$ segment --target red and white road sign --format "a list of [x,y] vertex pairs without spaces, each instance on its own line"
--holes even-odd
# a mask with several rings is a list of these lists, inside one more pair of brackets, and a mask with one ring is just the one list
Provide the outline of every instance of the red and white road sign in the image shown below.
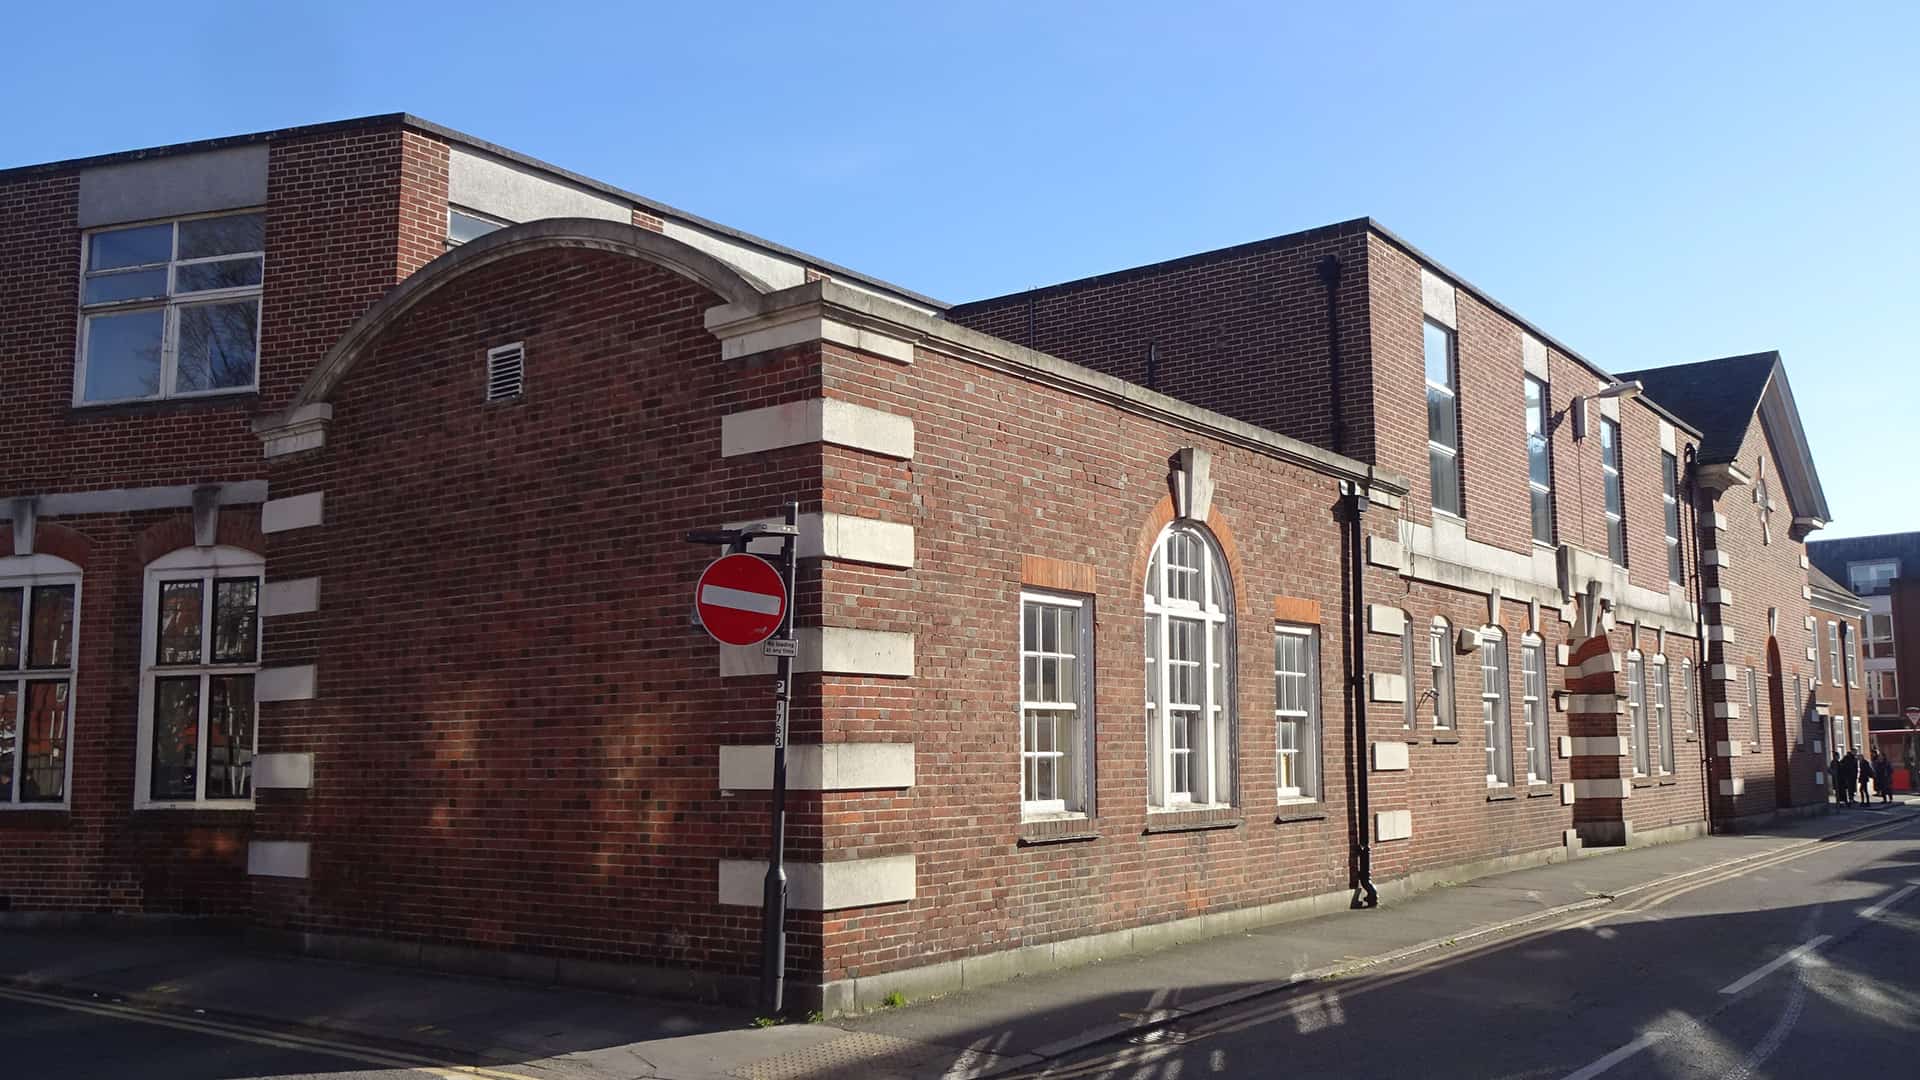
[[754,555],[737,553],[725,556],[710,564],[700,577],[696,590],[696,608],[702,624],[718,642],[737,646],[749,646],[764,641],[778,629],[786,610],[787,592],[779,572],[767,561]]

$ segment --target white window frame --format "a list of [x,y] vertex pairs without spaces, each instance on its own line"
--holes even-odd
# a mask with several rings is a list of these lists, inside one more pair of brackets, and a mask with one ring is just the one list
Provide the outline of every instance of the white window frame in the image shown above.
[[1437,732],[1451,732],[1456,729],[1452,627],[1444,617],[1435,617],[1429,629],[1429,691],[1434,697],[1433,729]]
[[509,227],[514,224],[494,216],[476,211],[461,205],[449,203],[447,209],[447,226],[445,244],[449,250],[470,241],[456,239],[453,234],[453,216],[458,215],[494,225],[496,231]]
[[1752,745],[1759,746],[1762,741],[1757,677],[1755,668],[1750,666],[1745,669],[1747,697],[1747,704],[1750,720]]
[[1678,459],[1674,453],[1661,450],[1663,518],[1663,529],[1668,556],[1669,579],[1671,584],[1683,586],[1685,577],[1684,564],[1680,538],[1681,518],[1678,497]]
[[[1534,544],[1552,546],[1557,535],[1557,509],[1554,502],[1553,475],[1553,456],[1551,438],[1550,381],[1529,374],[1524,376],[1523,409],[1525,408],[1524,391],[1537,386],[1539,390],[1540,431],[1532,431],[1530,422],[1528,433],[1528,475],[1530,496],[1529,511]],[[1532,443],[1536,438],[1541,441],[1548,479],[1544,485],[1532,477]],[[1545,495],[1546,512],[1545,531],[1548,536],[1544,539],[1539,535],[1542,523],[1534,519],[1532,495]]]
[[[1603,485],[1603,513],[1607,522],[1610,556],[1616,565],[1628,566],[1627,540],[1624,519],[1624,482],[1622,474],[1623,448],[1621,441],[1622,429],[1619,421],[1603,416],[1600,420],[1600,443]],[[1606,507],[1605,486],[1612,486],[1620,506],[1618,514]],[[1615,553],[1613,548],[1616,535],[1619,542],[1619,551]],[[1610,435],[1612,460],[1608,459]]]
[[[1859,679],[1860,667],[1859,644],[1861,634],[1849,632],[1845,635],[1844,673],[1847,687],[1859,688],[1861,684]],[[1848,626],[1850,632],[1854,628]]]
[[1628,651],[1625,658],[1627,706],[1629,716],[1633,777],[1645,777],[1651,775],[1651,756],[1649,740],[1644,658],[1638,650]]
[[[1879,595],[1890,591],[1890,582],[1900,576],[1899,560],[1895,559],[1874,559],[1849,562],[1848,567],[1848,577],[1847,582],[1851,590],[1859,595]],[[1878,573],[1873,573],[1867,585],[1863,588],[1855,571],[1864,569],[1877,571],[1881,567],[1889,568],[1890,572],[1883,577]]]
[[1672,711],[1672,697],[1667,658],[1664,654],[1654,654],[1648,671],[1651,681],[1647,694],[1653,714],[1649,737],[1655,740],[1658,753],[1657,760],[1651,749],[1648,756],[1660,777],[1674,774],[1676,765]]
[[[209,678],[218,675],[251,675],[255,677],[254,744],[249,753],[257,760],[259,726],[258,677],[262,667],[260,635],[265,619],[256,609],[254,660],[249,664],[157,665],[160,583],[198,579],[202,582],[201,642],[204,661],[212,647],[211,611],[215,579],[254,578],[259,581],[258,597],[265,599],[265,559],[241,548],[221,547],[180,549],[157,559],[146,568],[143,589],[143,614],[140,643],[140,700],[134,802],[136,809],[183,809],[249,811],[254,808],[257,789],[251,782],[245,799],[207,799]],[[156,800],[151,797],[152,744],[156,678],[200,676],[198,743],[194,798],[190,800]]]
[[1693,666],[1690,659],[1683,658],[1680,664],[1680,680],[1683,684],[1682,693],[1682,705],[1685,735],[1690,738],[1695,735],[1696,691]]
[[[74,727],[79,672],[83,593],[81,568],[65,559],[44,554],[0,557],[0,589],[22,588],[22,624],[20,668],[0,669],[0,681],[19,683],[15,715],[0,718],[0,723],[9,724],[14,742],[11,783],[8,799],[0,802],[0,811],[67,811],[71,809],[74,753],[77,744]],[[65,681],[68,685],[64,751],[65,767],[60,800],[22,802],[20,796],[26,757],[25,711],[29,700],[26,683]],[[73,620],[68,664],[62,669],[27,669],[26,644],[30,634],[32,589],[42,586],[71,586],[73,590]]]
[[[1231,806],[1234,791],[1235,697],[1233,588],[1222,553],[1210,533],[1195,523],[1183,520],[1165,526],[1155,543],[1143,595],[1149,635],[1148,719],[1150,764],[1149,806],[1156,811]],[[1201,656],[1197,666],[1201,702],[1196,708],[1201,728],[1197,736],[1190,718],[1186,748],[1175,748],[1170,673],[1174,665],[1191,666],[1197,662],[1171,660],[1169,627],[1176,621],[1199,625]],[[1167,552],[1174,537],[1192,538],[1199,546],[1201,564],[1194,584],[1199,600],[1173,597],[1167,585],[1172,579]],[[1184,755],[1190,760],[1189,791],[1173,791],[1174,759]]]
[[[1868,615],[1866,625],[1866,634],[1868,642],[1868,658],[1877,659],[1896,659],[1891,613],[1872,612]],[[1880,625],[1883,621],[1886,633],[1880,634]]]
[[1521,640],[1522,664],[1522,702],[1527,744],[1528,781],[1529,785],[1550,783],[1552,779],[1551,762],[1552,758],[1550,723],[1543,639],[1533,634],[1525,634]]
[[1487,787],[1506,788],[1512,784],[1511,729],[1509,671],[1505,634],[1497,627],[1485,627],[1478,632],[1482,685],[1481,698],[1487,759]]
[[[264,235],[265,206],[101,226],[82,231],[76,336],[77,347],[72,403],[77,409],[128,403],[209,398],[257,392],[260,381],[263,291],[268,269]],[[252,298],[256,304],[253,377],[248,385],[196,391],[176,391],[179,319],[181,309],[242,300]],[[162,310],[162,340],[159,389],[151,396],[89,400],[85,396],[91,317],[127,314],[147,310]],[[85,294],[93,236],[163,224],[172,226],[170,256],[166,266],[167,284],[165,297],[87,304]],[[236,252],[185,260],[179,258],[179,227],[182,222],[255,214],[263,216],[262,249],[255,252]],[[178,267],[233,260],[257,256],[261,261],[261,284],[180,294],[174,291]]]
[[[1086,597],[1024,588],[1020,595],[1018,634],[1020,663],[1018,692],[1021,704],[1019,722],[1021,784],[1021,810],[1024,817],[1087,816],[1091,803],[1092,721],[1091,604]],[[1027,613],[1030,608],[1070,609],[1075,612],[1073,652],[1028,650],[1025,635]],[[1064,657],[1074,660],[1073,700],[1048,702],[1030,699],[1026,675],[1028,660],[1046,662]],[[1068,714],[1066,737],[1056,728],[1053,751],[1037,751],[1028,745],[1028,712],[1035,709]],[[1054,760],[1055,790],[1063,797],[1043,800],[1026,798],[1038,778],[1034,762],[1043,757]]]
[[1844,672],[1842,667],[1839,623],[1828,619],[1826,623],[1828,634],[1828,669],[1827,676],[1829,684],[1833,686],[1843,686]]
[[[1464,479],[1460,465],[1460,457],[1463,440],[1463,426],[1459,405],[1459,352],[1457,331],[1431,319],[1423,319],[1423,381],[1426,388],[1444,393],[1451,404],[1454,418],[1454,441],[1451,446],[1434,440],[1431,421],[1429,425],[1428,447],[1430,454],[1439,452],[1453,461],[1454,489],[1451,494],[1452,507],[1442,506],[1438,491],[1433,489],[1433,475],[1430,461],[1430,505],[1433,511],[1458,518],[1465,517],[1464,492]],[[1437,384],[1425,377],[1425,333],[1428,326],[1444,333],[1447,343],[1448,384]]]
[[[1276,643],[1275,656],[1276,788],[1279,802],[1315,802],[1323,797],[1322,766],[1324,762],[1320,726],[1318,627],[1302,624],[1276,623],[1275,628]],[[1279,666],[1278,645],[1282,638],[1298,638],[1302,643],[1305,670],[1298,672],[1283,671]],[[1304,709],[1285,709],[1281,707],[1280,681],[1283,677],[1303,679]],[[1290,748],[1282,734],[1288,724],[1293,724],[1294,738]],[[1288,758],[1293,759],[1292,784],[1286,783]]]
[[[1869,715],[1901,715],[1897,669],[1880,669],[1868,672],[1868,683]],[[1880,693],[1890,681],[1892,692],[1890,696]]]

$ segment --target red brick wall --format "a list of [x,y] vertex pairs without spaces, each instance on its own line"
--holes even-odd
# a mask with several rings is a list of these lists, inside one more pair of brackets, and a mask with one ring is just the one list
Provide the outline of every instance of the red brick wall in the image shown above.
[[1326,255],[1336,255],[1344,265],[1339,292],[1346,455],[1372,461],[1376,442],[1368,402],[1372,393],[1367,326],[1368,247],[1364,222],[1349,222],[1236,248],[1048,288],[956,306],[946,314],[953,321],[1145,386],[1149,343],[1157,346],[1156,390],[1321,446],[1333,446],[1326,297],[1318,266]]
[[[714,551],[684,543],[686,529],[765,514],[790,495],[817,509],[819,449],[800,447],[729,462],[718,457],[721,414],[819,393],[818,363],[804,350],[727,366],[701,318],[719,299],[681,278],[622,256],[555,250],[493,263],[447,286],[399,321],[336,389],[328,446],[274,462],[275,494],[325,491],[326,524],[272,536],[273,577],[321,577],[319,613],[268,622],[269,663],[318,662],[318,698],[262,708],[262,750],[314,753],[312,791],[262,793],[259,836],[313,841],[310,882],[257,881],[259,919],[276,926],[727,970],[751,967],[759,920],[753,910],[715,908],[717,858],[763,856],[763,803],[721,798],[715,786],[719,741],[765,741],[766,680],[718,680],[715,646],[689,621],[690,587]],[[485,348],[524,340],[528,391],[520,403],[483,405]],[[796,856],[818,848],[817,811],[795,796]],[[819,731],[818,692],[802,678],[795,732]],[[802,578],[801,615],[820,606],[812,569]],[[811,947],[804,935],[794,943],[797,964]]]
[[[1792,777],[1788,803],[1817,803],[1824,798],[1812,775],[1824,769],[1824,755],[1816,755],[1802,725],[1788,718],[1786,745],[1779,744],[1773,721],[1768,682],[1768,638],[1776,636],[1789,710],[1793,675],[1812,676],[1813,666],[1806,656],[1809,640],[1805,622],[1811,607],[1805,596],[1804,546],[1789,535],[1793,513],[1774,449],[1757,419],[1750,423],[1736,461],[1750,476],[1764,476],[1777,510],[1771,517],[1770,544],[1764,539],[1751,485],[1730,488],[1714,505],[1728,523],[1715,541],[1731,560],[1729,567],[1707,570],[1708,583],[1731,591],[1733,604],[1720,610],[1735,639],[1715,651],[1715,659],[1730,666],[1739,679],[1725,683],[1708,680],[1709,701],[1734,701],[1742,712],[1739,720],[1720,726],[1714,742],[1737,740],[1745,752],[1720,762],[1716,776],[1743,778],[1746,794],[1731,798],[1716,795],[1716,818],[1738,818],[1770,813],[1780,804],[1775,772],[1776,754],[1784,754]],[[1761,715],[1757,743],[1744,680],[1749,666],[1755,671]],[[1769,609],[1777,611],[1777,635],[1769,625]]]

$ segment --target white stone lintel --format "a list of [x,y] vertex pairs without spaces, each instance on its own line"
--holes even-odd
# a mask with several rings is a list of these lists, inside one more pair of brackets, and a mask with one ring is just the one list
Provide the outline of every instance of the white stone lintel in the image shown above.
[[[830,743],[826,744],[797,744],[788,746],[788,788],[800,791],[834,791],[912,788],[914,781],[914,743]],[[719,760],[719,788],[724,791],[768,790],[772,787],[773,747],[769,745],[721,746]]]
[[[788,902],[791,909],[807,911],[829,911],[909,901],[916,897],[916,855],[908,854],[827,862],[787,861],[784,865],[788,880]],[[768,864],[764,860],[719,860],[718,902],[724,905],[760,907]]]
[[261,505],[261,531],[268,534],[322,525],[324,492],[317,491],[281,498],[269,499]]
[[310,875],[310,844],[304,841],[281,841],[251,840],[248,846],[247,872],[251,876],[275,877],[306,880]]
[[268,581],[263,588],[260,604],[260,612],[263,617],[274,617],[310,613],[318,610],[320,578],[316,577]]
[[1606,798],[1625,799],[1631,796],[1631,782],[1625,778],[1604,778],[1600,779],[1582,779],[1573,781],[1576,799]]
[[1411,810],[1403,810],[1380,811],[1375,814],[1375,841],[1384,842],[1409,839],[1412,834],[1412,819]]
[[1368,604],[1370,632],[1386,635],[1397,636],[1403,632],[1407,622],[1407,616],[1404,610],[1394,605]]
[[1396,673],[1373,672],[1369,677],[1370,689],[1369,696],[1371,701],[1385,703],[1405,703],[1408,690],[1404,676]]
[[1409,748],[1407,743],[1396,739],[1373,742],[1373,767],[1376,772],[1407,771],[1410,766]]
[[1571,756],[1615,758],[1626,756],[1630,751],[1629,738],[1625,736],[1571,736],[1567,738],[1570,743]]
[[253,771],[253,784],[258,789],[275,789],[302,790],[311,788],[313,772],[313,753],[260,753],[254,758]]
[[255,676],[255,698],[260,702],[311,700],[316,694],[316,670],[313,664],[262,668]]
[[832,398],[811,398],[722,416],[721,457],[733,457],[787,447],[825,443],[905,460],[913,458],[915,434],[913,421],[907,417]]

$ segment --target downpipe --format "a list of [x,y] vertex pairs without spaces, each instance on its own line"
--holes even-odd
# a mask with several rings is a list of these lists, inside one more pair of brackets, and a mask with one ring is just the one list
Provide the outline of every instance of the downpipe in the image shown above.
[[1353,704],[1356,811],[1358,816],[1354,857],[1358,884],[1364,895],[1354,900],[1353,908],[1378,908],[1379,900],[1377,889],[1372,879],[1371,844],[1371,826],[1365,674],[1366,614],[1363,588],[1364,566],[1364,538],[1363,517],[1369,505],[1367,494],[1358,484],[1352,484],[1345,498],[1350,541],[1348,545],[1348,567],[1351,578],[1348,635],[1352,657],[1349,690]]

